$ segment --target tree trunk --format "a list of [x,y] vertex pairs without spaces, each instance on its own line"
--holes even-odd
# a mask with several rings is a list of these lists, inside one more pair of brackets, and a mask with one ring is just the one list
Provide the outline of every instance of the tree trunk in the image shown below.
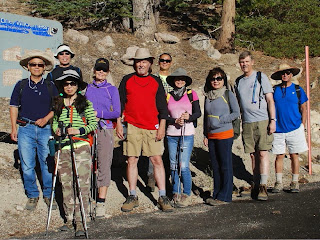
[[160,23],[160,4],[161,0],[153,0],[153,10],[155,19],[155,23],[158,24]]
[[154,38],[154,34],[156,31],[156,26],[155,19],[153,11],[153,5],[151,1],[152,0],[134,0],[132,1],[133,7],[133,27],[134,33],[137,37],[145,39],[152,39]]
[[221,22],[221,26],[222,26],[219,38],[215,46],[220,52],[225,53],[229,53],[234,51],[235,26],[235,0],[224,0],[223,2],[223,6]]

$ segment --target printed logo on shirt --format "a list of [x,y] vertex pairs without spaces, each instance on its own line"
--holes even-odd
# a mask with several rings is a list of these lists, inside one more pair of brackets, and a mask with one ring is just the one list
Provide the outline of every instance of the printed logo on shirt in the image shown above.
[[159,124],[156,124],[155,127],[157,130],[159,128]]

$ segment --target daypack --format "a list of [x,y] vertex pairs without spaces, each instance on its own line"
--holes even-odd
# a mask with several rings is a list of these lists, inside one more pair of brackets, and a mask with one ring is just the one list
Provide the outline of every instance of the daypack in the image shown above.
[[[192,91],[191,89],[187,89],[187,95],[189,100],[191,104],[193,103],[193,96]],[[170,93],[167,93],[167,97],[166,98],[168,104],[171,95]],[[196,118],[193,122],[194,127],[197,128],[197,120]],[[192,112],[194,112],[194,109],[193,104],[192,107]]]
[[[234,137],[232,138],[237,139],[240,135],[240,125],[241,121],[239,117],[232,121],[232,122],[234,134]],[[224,92],[223,98],[226,102],[228,104],[230,113],[231,113],[231,108],[229,98],[230,90],[228,89],[226,89],[225,94]]]
[[[256,77],[254,85],[253,92],[255,92],[257,85],[257,80],[260,85],[259,94],[259,96],[258,94],[259,98],[259,108],[260,110],[261,103],[262,87],[261,80],[262,76],[261,78],[261,73],[259,70],[257,73],[257,77]],[[242,76],[241,76],[237,78],[235,82],[238,89],[238,87],[239,83],[242,78]]]

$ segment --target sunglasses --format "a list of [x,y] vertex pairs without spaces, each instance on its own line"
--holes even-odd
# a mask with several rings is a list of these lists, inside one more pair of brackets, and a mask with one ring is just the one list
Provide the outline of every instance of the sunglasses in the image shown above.
[[77,86],[77,83],[74,81],[70,81],[72,82],[65,82],[63,83],[63,87],[66,87],[70,85],[71,86]]
[[106,72],[108,71],[106,69],[101,67],[98,67],[94,70],[99,71],[103,70],[101,71]]
[[214,78],[216,77],[212,77],[211,81],[213,82],[214,81],[223,81],[223,79],[220,75],[219,77]]
[[166,59],[159,59],[159,62],[167,63],[171,63],[172,60]]
[[29,63],[29,66],[32,67],[36,67],[37,66],[41,68],[44,68],[45,64],[41,63]]
[[284,71],[280,74],[282,75],[286,75],[284,74],[289,75],[291,74],[291,71],[289,70],[285,70],[287,71]]
[[68,52],[60,52],[57,54],[61,56],[64,55],[70,55],[70,53]]

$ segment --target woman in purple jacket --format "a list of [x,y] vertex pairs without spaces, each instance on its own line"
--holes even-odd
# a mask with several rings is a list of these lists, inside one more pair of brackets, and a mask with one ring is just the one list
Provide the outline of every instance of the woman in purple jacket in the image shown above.
[[110,185],[111,175],[111,167],[113,155],[114,142],[113,131],[113,124],[120,115],[121,111],[118,89],[114,86],[107,82],[106,78],[109,73],[109,64],[108,59],[100,58],[96,60],[94,68],[95,77],[94,78],[93,83],[89,84],[86,91],[86,97],[93,103],[93,107],[95,111],[98,123],[97,138],[97,152],[98,166],[97,183],[98,191],[96,211],[96,218],[102,218],[105,216],[105,202],[108,186]]

